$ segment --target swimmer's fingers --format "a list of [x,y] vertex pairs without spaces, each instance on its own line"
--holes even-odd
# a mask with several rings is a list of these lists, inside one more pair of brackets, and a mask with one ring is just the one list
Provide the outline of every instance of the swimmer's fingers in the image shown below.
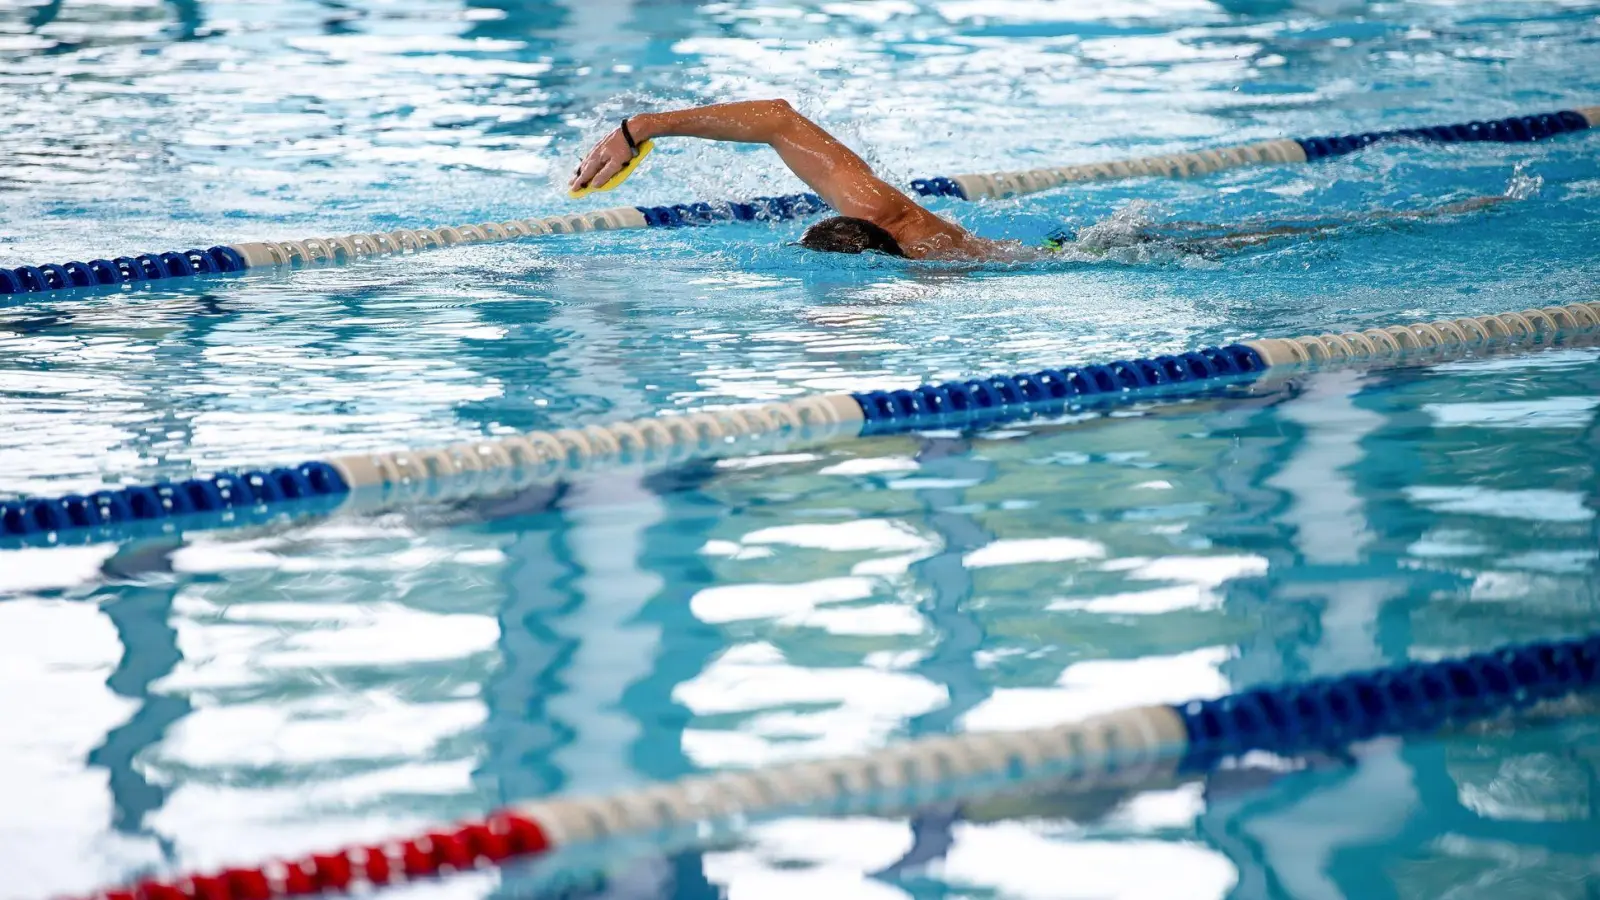
[[579,165],[571,180],[570,187],[575,190],[586,187],[605,162],[604,141],[592,149]]
[[589,182],[597,186],[606,184],[624,167],[631,157],[625,153],[624,155],[608,157],[605,162]]
[[[618,128],[597,144],[579,166],[570,184],[571,188],[575,190],[594,184],[602,184],[625,164],[632,156],[625,139]],[[611,174],[600,177],[608,168]]]

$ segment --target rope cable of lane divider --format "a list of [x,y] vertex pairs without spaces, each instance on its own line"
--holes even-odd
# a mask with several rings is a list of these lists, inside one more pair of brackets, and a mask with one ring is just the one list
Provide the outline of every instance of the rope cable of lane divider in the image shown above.
[[827,208],[820,197],[810,193],[776,197],[759,197],[747,202],[703,203],[657,207],[623,207],[580,213],[522,220],[365,233],[298,240],[249,242],[200,250],[151,254],[107,260],[0,269],[0,295],[38,292],[159,280],[211,273],[230,273],[252,268],[338,265],[365,258],[405,255],[463,244],[503,241],[537,236],[658,227],[680,227],[740,221],[779,221],[810,215]]
[[1586,107],[1573,110],[1447,125],[1296,139],[1280,139],[1179,154],[1154,156],[1111,162],[1004,172],[971,174],[913,181],[913,189],[925,196],[952,196],[970,200],[1016,196],[1048,190],[1069,183],[1152,176],[1195,177],[1249,165],[1303,163],[1349,154],[1382,141],[1405,140],[1444,143],[1487,142],[1530,142],[1600,126],[1600,107]]
[[0,269],[0,294],[15,294],[154,281],[213,273],[229,273],[264,267],[290,267],[341,264],[364,258],[409,254],[461,244],[508,240],[533,236],[647,227],[641,210],[629,207],[523,220],[356,234],[299,240],[252,242],[179,252],[155,253],[105,260]]
[[860,431],[861,410],[847,394],[817,396],[779,403],[664,416],[581,428],[531,432],[498,439],[382,453],[356,453],[284,467],[240,473],[227,472],[176,482],[167,481],[47,499],[37,498],[0,501],[0,539],[34,538],[36,543],[55,544],[76,536],[86,541],[114,538],[118,528],[228,513],[238,525],[269,517],[276,508],[302,508],[306,502],[359,494],[364,504],[386,508],[408,504],[496,494],[601,469],[629,466],[660,468],[694,458],[824,441],[843,433]]
[[935,802],[982,795],[1046,780],[1073,787],[1138,786],[1175,772],[1206,772],[1223,760],[1258,750],[1287,757],[1313,750],[1334,751],[1374,737],[1428,735],[1512,713],[1600,686],[1600,633],[1575,639],[1516,645],[1454,659],[1411,664],[1238,692],[1218,699],[1128,709],[1051,727],[915,739],[853,758],[794,763],[689,778],[606,796],[549,799],[520,804],[478,820],[427,831],[423,834],[206,874],[179,875],[97,892],[90,900],[263,900],[343,893],[446,875],[619,838],[643,838],[674,849],[702,846],[716,834],[785,815],[838,815],[898,812]]
[[247,524],[311,504],[320,512],[342,499],[364,508],[383,508],[492,495],[618,467],[661,468],[687,460],[814,444],[841,438],[941,428],[972,428],[1058,413],[1070,407],[1098,406],[1215,389],[1255,379],[1266,371],[1355,363],[1386,364],[1436,360],[1492,350],[1549,345],[1557,341],[1600,336],[1600,301],[1335,334],[1257,340],[1191,352],[889,390],[821,395],[770,404],[673,415],[428,448],[343,455],[290,466],[61,496],[0,501],[0,540],[7,545],[51,545],[73,541],[115,540],[142,526],[180,524]]
[[1592,335],[1600,332],[1600,302],[1581,302],[1560,306],[1372,329],[1357,333],[1330,334],[1282,339],[1261,339],[1248,342],[1268,366],[1307,366],[1381,360],[1408,356],[1471,351],[1479,349],[1547,341],[1562,336]]
[[339,264],[363,258],[409,254],[463,244],[490,242],[556,234],[571,234],[647,227],[643,214],[638,208],[624,207],[573,214],[521,220],[415,229],[400,229],[385,233],[356,234],[294,241],[273,241],[242,243],[234,246],[250,267],[281,266],[297,267],[315,265]]
[[[0,270],[0,296],[167,279],[256,268],[343,264],[358,259],[406,254],[456,245],[518,239],[532,236],[626,229],[701,226],[734,222],[783,221],[815,214],[828,207],[816,194],[806,193],[741,201],[707,202],[647,207],[624,207],[542,218],[296,240],[251,242],[193,250]],[[1070,183],[1152,176],[1191,177],[1249,165],[1303,163],[1351,153],[1377,142],[1404,139],[1437,142],[1532,142],[1600,125],[1600,106],[1558,112],[1437,126],[1297,139],[1287,138],[1192,152],[1072,166],[913,179],[910,187],[916,195],[974,200],[1030,194]]]

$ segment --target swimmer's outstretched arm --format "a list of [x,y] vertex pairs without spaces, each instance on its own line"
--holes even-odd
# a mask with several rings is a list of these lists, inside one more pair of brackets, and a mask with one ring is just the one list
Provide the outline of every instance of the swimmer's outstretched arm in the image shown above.
[[[867,163],[837,139],[792,108],[788,102],[780,99],[727,103],[668,112],[640,114],[625,120],[636,143],[657,137],[680,136],[719,141],[768,144],[774,148],[789,168],[840,214],[865,219],[887,227],[886,223],[918,213],[931,216],[902,192],[877,177]],[[575,173],[569,186],[575,190],[591,184],[604,184],[633,157],[620,127],[594,146]]]

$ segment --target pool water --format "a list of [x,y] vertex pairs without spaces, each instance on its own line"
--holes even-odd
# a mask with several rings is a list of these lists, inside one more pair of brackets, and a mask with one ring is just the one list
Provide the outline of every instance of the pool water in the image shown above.
[[[1591,631],[1600,603],[1600,352],[1574,348],[1397,370],[1333,371],[1270,383],[1243,396],[957,433],[873,438],[475,502],[128,543],[0,551],[0,897],[29,898],[396,834],[550,793],[607,791],[703,771],[859,752],[916,736],[1047,724],[1107,710]],[[479,0],[241,3],[116,1],[13,5],[0,12],[0,257],[8,266],[180,247],[792,192],[800,187],[769,152],[670,141],[614,195],[573,203],[561,186],[586,144],[627,111],[784,95],[899,180],[1554,110],[1600,102],[1600,2],[861,0],[802,4]],[[1078,186],[1010,201],[933,204],[986,236],[1036,241],[1055,229],[1195,221],[1229,225],[1413,208],[1511,191],[1520,199],[1488,212],[1424,222],[1375,222],[1213,258],[1166,243],[1029,265],[956,265],[816,256],[792,246],[803,223],[585,235],[471,247],[325,270],[259,272],[128,290],[10,297],[0,312],[0,497],[64,493],[372,448],[391,449],[712,406],[1191,349],[1206,344],[1592,300],[1600,262],[1600,134],[1527,145],[1385,145],[1316,165]],[[1125,897],[1592,898],[1600,891],[1600,717],[1581,713],[1532,726],[1366,744],[1341,757],[1273,761],[1114,795],[1032,797],[893,818],[789,819],[754,827],[739,844],[622,859],[563,888],[572,896],[667,898]],[[418,898],[554,897],[548,872],[475,873],[392,892]]]

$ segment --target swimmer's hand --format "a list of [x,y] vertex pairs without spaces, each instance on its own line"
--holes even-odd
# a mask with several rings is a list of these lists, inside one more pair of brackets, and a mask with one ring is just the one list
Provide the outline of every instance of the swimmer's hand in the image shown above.
[[[620,127],[611,132],[593,147],[575,171],[569,183],[569,190],[578,191],[591,186],[604,185],[634,159],[635,153]],[[642,144],[646,138],[635,133],[635,140]]]

